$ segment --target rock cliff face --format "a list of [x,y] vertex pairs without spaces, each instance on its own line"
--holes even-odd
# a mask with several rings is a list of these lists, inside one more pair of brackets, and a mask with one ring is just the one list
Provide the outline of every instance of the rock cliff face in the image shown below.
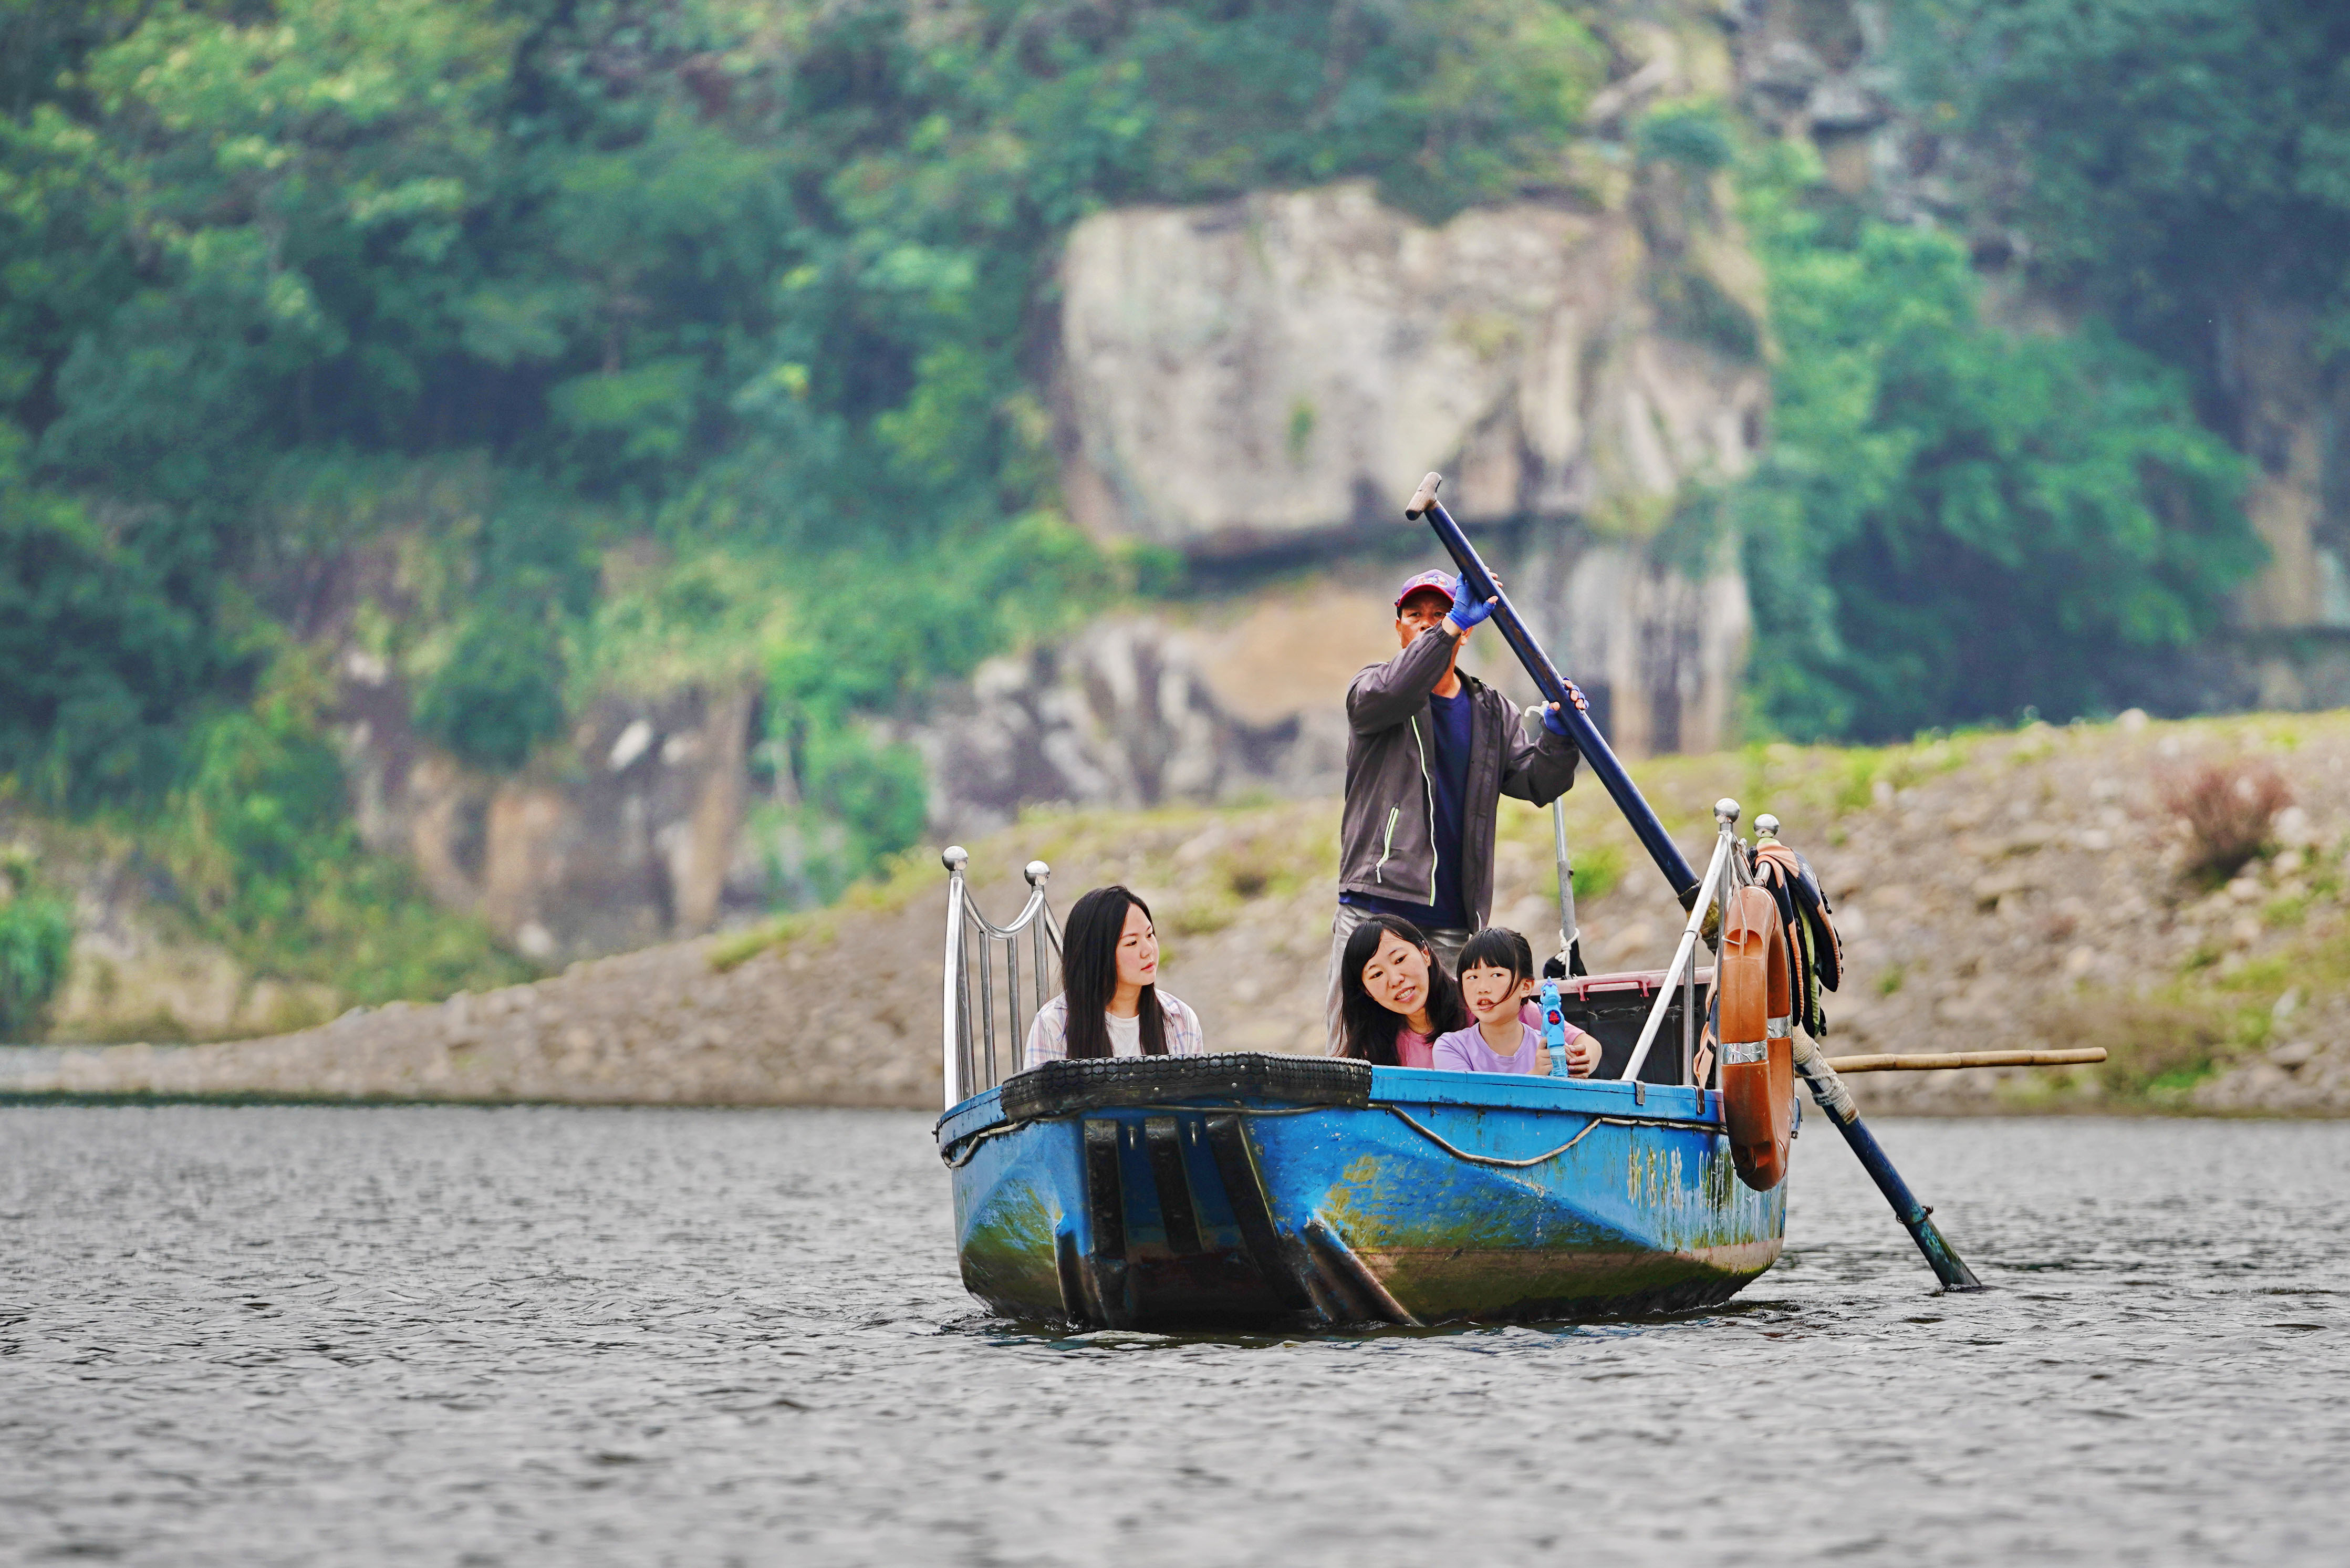
[[[519,775],[498,779],[470,772],[418,741],[407,726],[408,697],[379,661],[346,655],[338,709],[357,826],[370,848],[407,859],[442,907],[481,916],[516,952],[547,965],[707,932],[728,917],[765,913],[768,868],[743,827],[750,785],[743,756],[753,712],[748,690],[681,690],[659,699],[602,699],[563,746]],[[334,985],[260,977],[228,950],[192,932],[164,868],[111,833],[57,823],[0,800],[0,849],[23,855],[73,901],[76,929],[70,967],[46,1015],[48,1038],[78,1042],[207,1040],[297,1029],[339,1013],[351,999]]]
[[[991,661],[968,684],[930,705],[931,719],[895,731],[922,750],[930,767],[931,828],[941,838],[969,837],[1012,823],[1024,805],[1137,807],[1339,794],[1347,748],[1343,695],[1357,670],[1397,651],[1389,595],[1403,568],[1358,564],[1229,602],[1105,618],[1066,642]],[[1526,602],[1554,654],[1584,680],[1608,734],[1631,754],[1685,749],[1688,737],[1721,734],[1731,670],[1746,629],[1742,585],[1730,573],[1695,581],[1647,561],[1639,550],[1607,545],[1575,554],[1525,549],[1522,534],[1491,541],[1488,557]],[[1536,694],[1495,633],[1473,633],[1461,666],[1523,705]],[[1627,702],[1586,672],[1629,668],[1643,683]]]
[[1522,205],[1470,211],[1434,229],[1380,204],[1368,184],[1350,183],[1190,209],[1137,208],[1096,214],[1071,233],[1065,251],[1060,343],[1069,429],[1065,485],[1073,516],[1104,535],[1145,538],[1201,556],[1304,545],[1338,550],[1400,529],[1399,504],[1425,469],[1448,469],[1448,501],[1465,524],[1503,524],[1531,517],[1630,530],[1667,511],[1685,483],[1741,473],[1759,435],[1763,381],[1757,365],[1660,332],[1646,287],[1652,258],[1631,213]]
[[[1100,535],[1145,539],[1206,559],[1277,551],[1334,560],[1391,548],[1408,533],[1399,504],[1424,470],[1442,469],[1453,514],[1485,535],[1520,606],[1606,709],[1614,738],[1633,754],[1717,744],[1744,640],[1743,588],[1726,548],[1666,565],[1653,543],[1695,489],[1742,474],[1761,440],[1767,380],[1752,351],[1761,310],[1750,264],[1718,219],[1690,223],[1688,213],[1718,211],[1707,193],[1655,172],[1592,211],[1529,204],[1471,211],[1435,229],[1380,205],[1367,184],[1258,195],[1211,207],[1130,209],[1095,215],[1071,234],[1064,260],[1059,378],[1065,490],[1074,516]],[[1658,302],[1698,291],[1716,308],[1712,339],[1669,327]]]
[[1046,804],[1136,808],[1264,795],[1302,796],[1334,793],[1342,786],[1347,735],[1342,696],[1356,670],[1395,651],[1390,607],[1374,588],[1338,576],[1192,614],[1121,615],[1102,619],[1068,642],[990,661],[962,691],[932,706],[941,717],[909,732],[931,764],[932,826],[942,838],[971,837],[1011,823],[1024,805]]
[[341,690],[346,762],[359,833],[369,847],[410,859],[442,906],[481,914],[525,957],[543,961],[611,951],[712,929],[730,897],[750,908],[764,898],[763,868],[746,861],[741,827],[748,790],[745,759],[754,697],[746,688],[712,692],[689,687],[656,699],[608,696],[598,701],[564,747],[517,776],[496,778],[471,772],[419,742],[407,726],[407,693],[376,662],[347,656]]
[[977,672],[963,699],[942,705],[952,716],[910,733],[930,764],[932,825],[944,836],[969,836],[1010,824],[1024,805],[1053,804],[1148,807],[1171,803],[1228,800],[1253,793],[1325,794],[1342,774],[1346,739],[1343,713],[1330,692],[1253,724],[1244,685],[1219,691],[1214,633],[1151,617],[1122,617],[1098,622],[1067,643],[993,661]]
[[2238,413],[2240,442],[2254,463],[2246,510],[2271,552],[2270,565],[2241,597],[2233,662],[2237,701],[2266,708],[2314,709],[2350,704],[2350,384],[2327,370],[2309,311],[2295,305],[2248,297],[2219,327],[2219,364]]

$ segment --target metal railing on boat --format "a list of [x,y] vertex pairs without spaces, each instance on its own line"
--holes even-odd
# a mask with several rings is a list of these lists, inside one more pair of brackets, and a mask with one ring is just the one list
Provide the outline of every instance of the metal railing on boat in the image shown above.
[[[981,911],[967,888],[968,852],[951,846],[941,857],[950,877],[944,962],[942,1055],[944,1105],[950,1108],[1019,1071],[1030,1020],[1060,988],[1055,971],[1061,954],[1061,931],[1046,900],[1050,867],[1042,860],[1029,861],[1023,873],[1031,892],[1021,912],[1007,925],[998,927]],[[1003,944],[1004,966],[1003,1011],[1009,1032],[1001,1062],[997,1049],[994,964],[996,943]],[[1031,950],[1031,1004],[1023,1012],[1020,952],[1024,939]],[[977,958],[978,1007],[972,1008],[973,948]]]
[[1685,928],[1637,1044],[1619,1075],[1622,1080],[1637,1080],[1669,1011],[1676,985],[1683,987],[1681,1083],[1693,1084],[1700,1082],[1694,1061],[1698,1008],[1696,999],[1696,950],[1711,910],[1731,892],[1752,880],[1745,857],[1739,850],[1737,825],[1742,810],[1737,801],[1725,797],[1716,803],[1717,841],[1711,857],[1694,891]]
[[[999,927],[978,908],[968,886],[968,851],[951,846],[941,857],[950,876],[943,974],[941,1054],[944,1104],[949,1108],[1018,1073],[1030,1021],[1060,988],[1056,973],[1062,935],[1046,897],[1051,867],[1038,859],[1023,867],[1030,895],[1016,918]],[[1681,992],[1680,1083],[1698,1084],[1696,1045],[1699,1025],[1697,949],[1710,911],[1731,892],[1752,880],[1735,831],[1742,809],[1733,799],[1716,803],[1717,839],[1713,855],[1697,884],[1685,928],[1620,1079],[1637,1080],[1671,1012],[1677,987]],[[1003,949],[1002,1018],[1008,1030],[1001,1051],[996,1033],[999,1012],[995,964],[997,944]],[[1021,949],[1029,948],[1028,1003],[1024,1007]],[[1574,940],[1573,915],[1563,909],[1562,940]],[[1563,879],[1567,873],[1562,827],[1559,857]]]

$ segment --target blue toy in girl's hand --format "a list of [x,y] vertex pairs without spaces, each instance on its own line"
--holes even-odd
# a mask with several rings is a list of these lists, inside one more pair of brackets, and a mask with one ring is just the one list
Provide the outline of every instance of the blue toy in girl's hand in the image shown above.
[[1542,981],[1539,995],[1543,1042],[1549,1054],[1551,1075],[1564,1077],[1570,1075],[1566,1046],[1567,1034],[1561,1006],[1557,979],[1546,977]]

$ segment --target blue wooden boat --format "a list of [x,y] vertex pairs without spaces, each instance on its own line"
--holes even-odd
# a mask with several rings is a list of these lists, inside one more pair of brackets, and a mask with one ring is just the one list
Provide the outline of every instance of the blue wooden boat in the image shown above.
[[[1003,1056],[1023,1038],[1023,1019],[1047,997],[1056,944],[1042,863],[1030,864],[1028,905],[1008,927],[993,926],[969,898],[962,851],[951,849],[944,1048],[949,1105],[935,1131],[952,1184],[961,1274],[972,1293],[1004,1316],[1123,1328],[1263,1327],[1611,1315],[1696,1308],[1724,1301],[1773,1264],[1783,1244],[1785,1186],[1758,1192],[1737,1179],[1716,1088],[1646,1079],[1643,1067],[1678,1078],[1689,1072],[1687,1053],[1648,1050],[1693,993],[1695,968],[1583,981],[1594,1001],[1579,1018],[1608,1044],[1597,1077],[1583,1080],[1386,1068],[1351,1061],[1254,1054],[1053,1063],[998,1082],[997,1019],[1009,1024]],[[1596,1000],[1629,993],[1645,1005],[1602,1019]],[[993,959],[1008,960],[1000,995]]]
[[938,1124],[939,1149],[951,1170],[961,1273],[972,1293],[1005,1316],[1148,1329],[1612,1315],[1701,1307],[1726,1300],[1773,1262],[1783,1244],[1786,1186],[1758,1193],[1736,1179],[1714,1090],[1377,1067],[1351,1062],[1249,1054],[1053,1064],[964,1100]]

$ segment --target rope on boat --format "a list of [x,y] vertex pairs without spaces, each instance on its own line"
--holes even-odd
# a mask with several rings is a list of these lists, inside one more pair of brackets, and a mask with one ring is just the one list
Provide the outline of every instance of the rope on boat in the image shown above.
[[1539,1156],[1521,1159],[1479,1155],[1460,1148],[1394,1105],[1381,1106],[1456,1158],[1475,1164],[1509,1168],[1525,1168],[1539,1165],[1567,1152],[1601,1125],[1627,1127],[1656,1126],[1719,1131],[1719,1124],[1654,1118],[1593,1117],[1583,1129],[1561,1146]]
[[[1196,1113],[1212,1109],[1223,1114],[1268,1116],[1305,1115],[1334,1108],[1328,1106],[1306,1106],[1274,1107],[1227,1106],[1213,1107],[1192,1105],[1135,1104],[1114,1108],[1146,1112]],[[1055,1116],[1035,1117],[1009,1120],[983,1128],[961,1142],[962,1153],[952,1157],[941,1154],[949,1168],[959,1168],[968,1162],[980,1141],[1018,1129],[1035,1121],[1060,1120],[1085,1115],[1083,1111],[1070,1111]]]
[[959,1168],[967,1164],[982,1143],[990,1138],[1014,1131],[1027,1124],[1024,1122],[1003,1122],[982,1129],[962,1142],[961,1152],[951,1157],[942,1153],[941,1158],[949,1168]]
[[[1464,1151],[1394,1105],[1382,1105],[1373,1108],[1385,1109],[1453,1157],[1471,1163],[1510,1168],[1527,1168],[1568,1152],[1598,1126],[1641,1127],[1666,1127],[1720,1132],[1721,1124],[1665,1118],[1596,1116],[1565,1143],[1540,1156],[1521,1159],[1480,1155]],[[1003,1122],[982,1129],[961,1141],[960,1151],[952,1156],[941,1155],[950,1169],[966,1166],[982,1142],[1031,1124],[1024,1120]],[[1311,1114],[1332,1107],[1316,1106],[1277,1107],[1222,1106],[1228,1114],[1267,1116]],[[1205,1108],[1198,1106],[1139,1105],[1118,1108],[1159,1112],[1197,1112]]]

